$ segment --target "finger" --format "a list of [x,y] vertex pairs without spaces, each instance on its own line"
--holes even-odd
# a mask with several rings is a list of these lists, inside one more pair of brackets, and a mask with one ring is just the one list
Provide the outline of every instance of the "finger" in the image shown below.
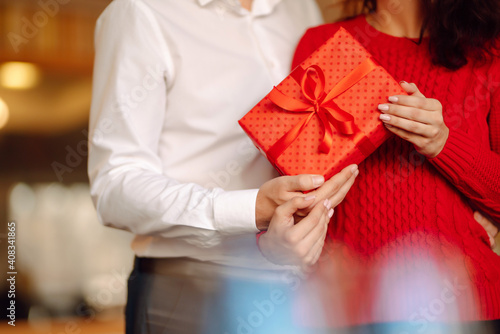
[[[340,172],[331,178],[322,186],[318,189],[308,194],[312,195],[316,195],[317,201],[313,204],[316,205],[320,201],[321,201],[325,198],[331,198],[335,197],[336,205],[341,202],[352,185],[354,181],[351,177],[356,177],[359,173],[357,164],[353,164],[346,167]],[[307,215],[312,207],[311,205],[307,210],[303,210],[298,213],[303,216]],[[347,187],[343,186],[348,183]]]
[[336,207],[338,205],[342,202],[354,183],[356,179],[359,174],[359,170],[356,170],[356,171],[350,178],[337,192],[334,196],[330,197],[330,200],[332,204],[332,207]]
[[394,104],[379,104],[378,108],[383,114],[379,115],[381,116],[383,115],[396,116],[410,120],[416,121],[425,124],[434,124],[434,114],[430,111],[413,107],[406,106]]
[[324,236],[323,238],[318,240],[311,250],[311,254],[308,254],[303,260],[302,258],[301,265],[302,269],[306,271],[307,272],[311,272],[311,271],[313,267],[318,261],[322,252],[324,246],[325,240]]
[[489,237],[490,245],[491,249],[495,249],[496,247],[496,243],[494,238],[490,235],[488,235]]
[[316,264],[319,260],[322,254],[324,245],[325,244],[325,240],[323,240],[312,261],[313,264]]
[[495,237],[496,237],[499,231],[497,227],[493,224],[493,222],[488,219],[484,216],[478,211],[474,212],[474,217],[477,222],[485,229],[488,234],[494,238]]
[[313,233],[314,229],[319,226],[326,220],[328,216],[328,212],[331,208],[331,203],[327,198],[321,203],[316,204],[312,211],[308,215],[307,217],[303,218],[300,222],[296,224],[290,229],[290,233],[294,235],[293,240],[297,242],[300,240],[304,240],[309,234]]
[[[317,262],[318,258],[321,253],[325,240],[328,224],[328,220],[326,220],[318,230],[320,230],[319,235],[314,235],[314,238],[312,238],[312,233],[309,234],[303,242],[307,244],[310,248],[309,252],[304,259],[304,262],[308,264],[308,265],[312,265]],[[310,234],[312,239],[308,239]]]
[[[306,249],[311,249],[318,239],[324,239],[329,220],[331,217],[330,213],[334,210],[330,208],[317,222],[317,223],[314,227],[308,234],[304,236],[300,244],[306,245]],[[311,255],[313,254],[308,254]]]
[[284,182],[284,187],[286,191],[299,191],[303,192],[315,189],[319,187],[325,183],[325,179],[322,175],[302,174],[301,175],[291,176],[285,176],[281,177],[281,182]]
[[387,129],[388,130],[396,135],[401,138],[410,142],[415,145],[417,141],[421,139],[423,137],[422,136],[409,132],[405,130],[389,124],[384,123]]
[[405,81],[401,81],[400,84],[403,89],[407,93],[410,95],[422,97],[425,97],[419,90],[417,86],[413,83],[409,83]]
[[295,197],[277,207],[269,225],[273,225],[274,227],[281,226],[293,226],[293,216],[296,211],[307,207],[313,203],[316,197],[314,196],[309,196],[305,197]]
[[434,132],[435,126],[404,118],[397,116],[385,114],[381,114],[379,117],[382,122],[389,125],[393,126],[406,131],[410,133],[418,135],[429,138],[433,136]]
[[318,189],[311,193],[311,195],[315,194],[318,199],[329,198],[335,195],[342,187],[346,182],[348,182],[351,177],[358,169],[357,165],[353,164],[346,167],[341,171],[332,177],[327,181]]
[[314,254],[313,258],[312,259],[311,264],[316,264],[320,257],[323,251],[324,245],[325,245],[326,233],[325,234],[320,240],[317,245],[316,244],[312,250],[312,251]]
[[388,97],[388,101],[392,103],[391,104],[395,105],[399,105],[406,106],[429,111],[437,111],[442,109],[442,105],[439,101],[435,99],[427,98],[421,96],[409,95],[411,96],[403,95],[395,95]]
[[[301,250],[298,254],[302,267],[310,269],[317,261],[324,245],[325,241],[329,218],[321,222],[314,231],[311,232],[298,246]],[[306,253],[304,256],[304,250]]]

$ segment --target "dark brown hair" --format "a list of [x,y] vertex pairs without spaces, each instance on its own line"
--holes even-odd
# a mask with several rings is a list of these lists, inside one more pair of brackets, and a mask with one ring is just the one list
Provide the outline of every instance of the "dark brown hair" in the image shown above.
[[[429,37],[429,50],[434,63],[453,70],[458,69],[467,64],[470,59],[482,61],[489,55],[498,51],[498,39],[500,32],[500,0],[420,0],[425,14],[421,37],[425,31]],[[363,0],[364,10],[376,11],[377,0]]]

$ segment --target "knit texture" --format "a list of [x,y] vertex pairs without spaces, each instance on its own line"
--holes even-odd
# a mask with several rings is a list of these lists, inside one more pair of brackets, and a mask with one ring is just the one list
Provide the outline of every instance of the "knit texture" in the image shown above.
[[[445,122],[451,132],[442,152],[433,159],[428,159],[418,153],[411,143],[394,136],[363,162],[359,166],[360,174],[344,201],[337,207],[328,232],[328,244],[315,275],[311,280],[321,287],[319,297],[327,324],[341,326],[376,322],[407,321],[423,328],[430,323],[496,319],[500,319],[500,257],[491,250],[486,232],[473,218],[473,212],[478,209],[500,222],[500,101],[500,62],[498,57],[477,65],[470,64],[456,71],[432,64],[426,38],[419,45],[416,40],[390,36],[376,30],[369,25],[363,16],[335,24],[328,24],[308,30],[298,46],[293,64],[294,68],[336,32],[341,25],[350,32],[397,81],[414,82],[426,97],[438,99],[442,103]],[[317,322],[313,317],[304,316],[302,320],[313,324]]]

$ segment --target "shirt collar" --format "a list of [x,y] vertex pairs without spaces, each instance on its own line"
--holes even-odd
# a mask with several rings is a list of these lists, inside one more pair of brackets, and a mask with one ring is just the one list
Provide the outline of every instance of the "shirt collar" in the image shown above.
[[254,0],[252,11],[253,14],[257,16],[258,15],[269,15],[274,9],[277,4],[278,4],[283,0]]
[[[283,0],[255,0],[253,1],[252,10],[252,14],[257,16],[258,15],[267,15],[271,13],[276,5],[282,1]],[[215,1],[224,1],[222,0],[197,0],[201,7],[202,6],[206,6],[206,5]],[[239,0],[231,0],[238,3],[239,3]]]

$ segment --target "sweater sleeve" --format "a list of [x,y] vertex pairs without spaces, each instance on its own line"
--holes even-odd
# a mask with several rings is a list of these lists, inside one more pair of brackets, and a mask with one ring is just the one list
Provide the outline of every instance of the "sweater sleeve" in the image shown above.
[[496,59],[491,71],[492,75],[489,82],[490,100],[490,108],[488,116],[489,136],[489,145],[482,145],[479,140],[459,129],[450,129],[449,139],[441,153],[429,161],[435,166],[465,195],[476,205],[478,209],[487,214],[497,222],[500,222],[500,85],[500,61]]

